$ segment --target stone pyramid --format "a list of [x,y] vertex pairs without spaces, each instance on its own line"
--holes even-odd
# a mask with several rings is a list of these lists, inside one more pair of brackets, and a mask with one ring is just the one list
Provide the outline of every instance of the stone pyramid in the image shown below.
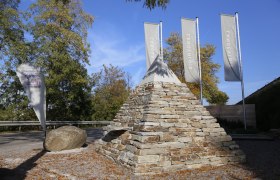
[[[160,173],[167,171],[172,171],[199,168],[203,166],[217,166],[241,162],[245,162],[245,156],[239,147],[217,122],[191,92],[185,84],[181,83],[171,70],[167,66],[164,62],[155,61],[138,87],[133,91],[112,122],[104,128],[104,137],[98,143],[98,151],[132,170],[135,175]],[[152,66],[157,63],[162,65]]]

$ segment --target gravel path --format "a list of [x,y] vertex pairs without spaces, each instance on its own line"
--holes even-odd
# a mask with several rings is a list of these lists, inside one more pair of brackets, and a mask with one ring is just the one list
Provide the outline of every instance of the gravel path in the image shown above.
[[87,129],[88,138],[87,141],[88,147],[78,149],[59,152],[46,152],[42,151],[42,146],[43,134],[39,132],[16,133],[0,134],[0,179],[50,179],[105,179],[253,179],[257,178],[266,179],[280,179],[280,138],[273,141],[267,141],[241,140],[237,141],[241,148],[247,154],[247,163],[242,165],[230,165],[218,167],[206,167],[195,170],[179,171],[171,173],[163,173],[159,175],[149,176],[135,177],[126,169],[118,165],[114,162],[95,152],[94,147],[94,141],[102,136],[102,131],[99,129]]

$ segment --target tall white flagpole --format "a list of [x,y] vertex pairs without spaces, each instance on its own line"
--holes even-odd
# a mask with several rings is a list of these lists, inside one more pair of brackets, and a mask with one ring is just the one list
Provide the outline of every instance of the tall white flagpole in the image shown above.
[[200,43],[199,28],[199,21],[197,16],[196,18],[196,22],[197,38],[197,44],[198,60],[199,70],[200,86],[200,98],[202,106],[203,104],[203,94],[202,89],[203,91],[202,84],[202,73],[200,53]]
[[240,69],[241,81],[242,95],[243,109],[243,113],[244,127],[245,131],[247,129],[246,116],[246,110],[244,96],[244,84],[243,73],[242,60],[241,51],[240,38],[239,27],[238,14],[236,11],[235,16],[236,21],[237,35],[238,47],[239,61],[240,67],[239,65]]
[[163,62],[163,44],[162,35],[163,37],[162,32],[162,21],[160,21],[160,51],[161,55],[160,53],[161,57],[161,58]]

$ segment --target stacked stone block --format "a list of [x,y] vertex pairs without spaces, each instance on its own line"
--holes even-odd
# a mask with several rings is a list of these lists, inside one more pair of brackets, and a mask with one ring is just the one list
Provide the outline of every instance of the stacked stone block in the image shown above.
[[141,174],[158,173],[168,171],[199,168],[203,166],[217,166],[241,162],[245,162],[245,156],[239,147],[217,122],[190,91],[185,84],[162,82],[150,82],[137,87],[123,106],[111,124],[104,128],[105,136],[99,142],[99,151],[103,154],[113,159],[123,165],[131,169],[136,174]]

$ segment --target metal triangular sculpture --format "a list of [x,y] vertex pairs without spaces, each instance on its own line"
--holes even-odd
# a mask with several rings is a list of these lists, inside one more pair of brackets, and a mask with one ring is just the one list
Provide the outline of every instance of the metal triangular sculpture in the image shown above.
[[[199,168],[205,166],[218,166],[228,164],[244,162],[246,157],[239,147],[225,131],[202,105],[200,105],[200,101],[194,96],[185,84],[181,83],[175,75],[167,66],[164,62],[157,59],[151,66],[141,84],[133,91],[112,122],[104,128],[104,137],[97,143],[99,152],[113,159],[122,165],[132,170],[134,174],[138,175],[145,174],[153,174],[170,171]],[[157,63],[156,67],[152,66]],[[155,78],[159,76],[163,78]]]

